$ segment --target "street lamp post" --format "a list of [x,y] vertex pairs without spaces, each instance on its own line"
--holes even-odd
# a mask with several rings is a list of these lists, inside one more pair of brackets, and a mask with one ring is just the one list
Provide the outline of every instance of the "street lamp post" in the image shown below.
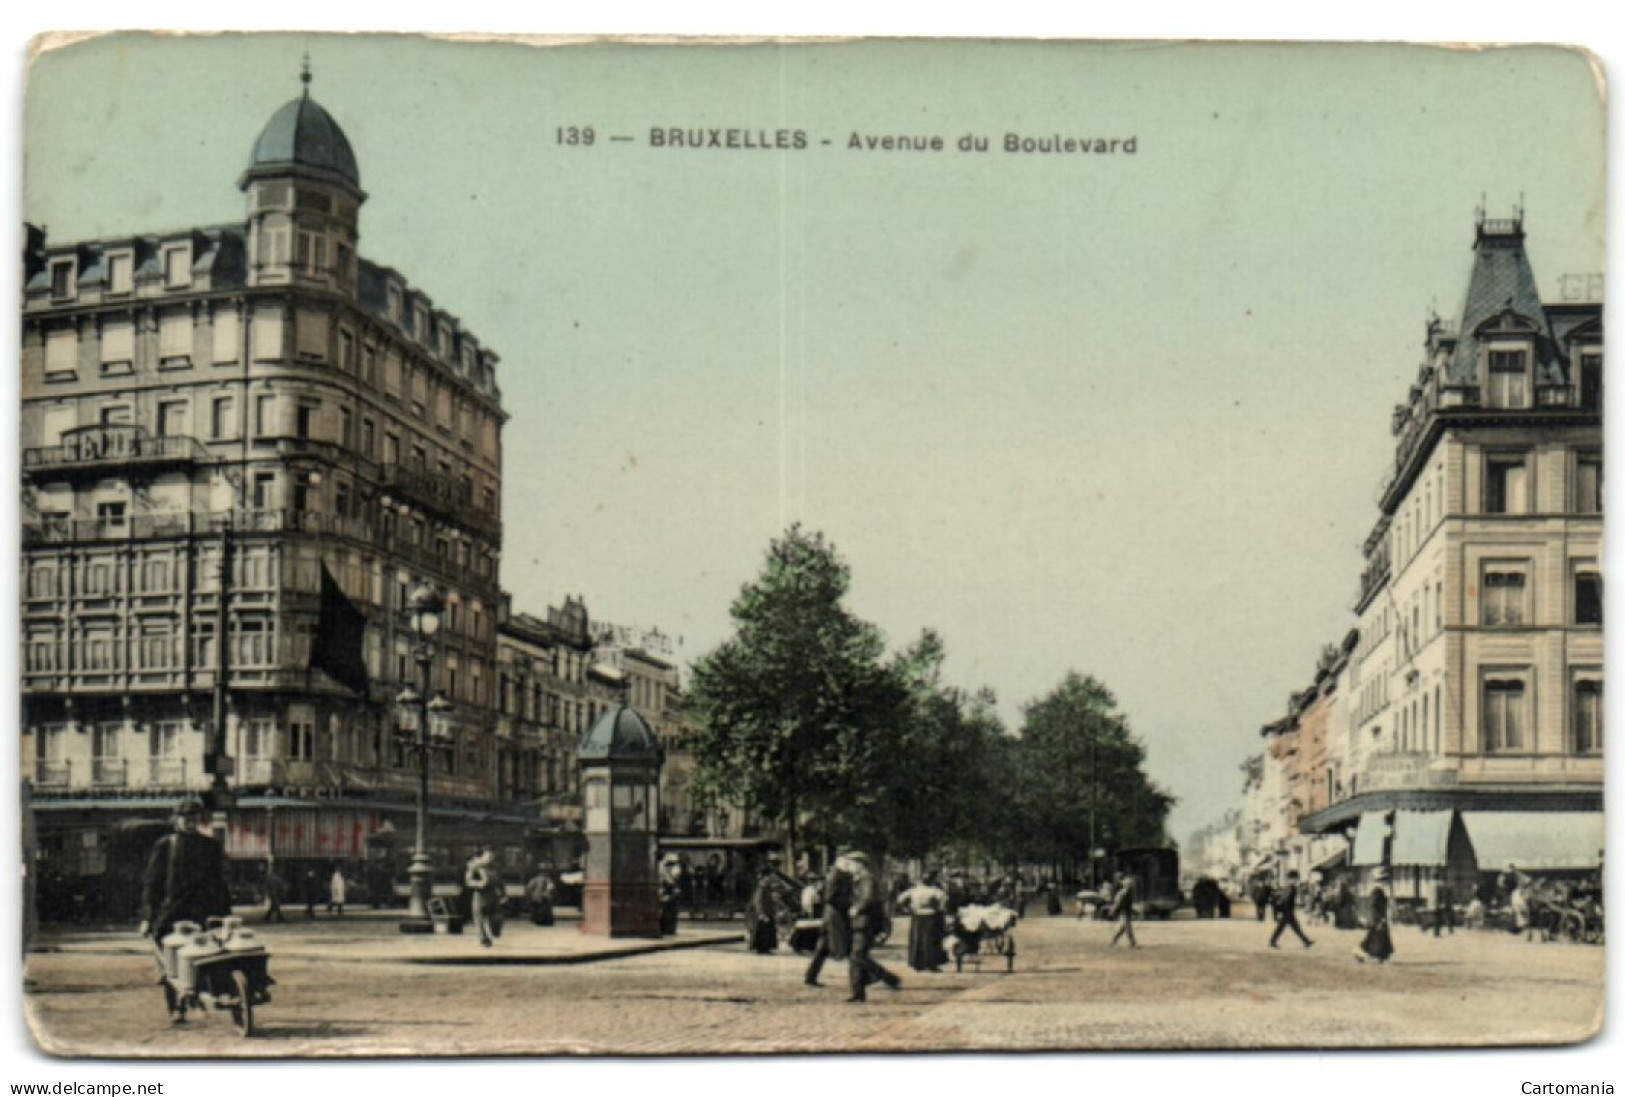
[[431,587],[422,584],[410,593],[410,628],[415,640],[413,655],[419,674],[419,689],[408,685],[396,700],[403,710],[415,710],[417,718],[416,750],[418,767],[414,849],[408,871],[409,895],[407,918],[399,926],[406,933],[432,933],[432,921],[429,908],[432,891],[432,866],[427,844],[427,812],[429,791],[431,715],[437,716],[451,706],[441,697],[431,698],[433,650],[443,606],[441,596]]

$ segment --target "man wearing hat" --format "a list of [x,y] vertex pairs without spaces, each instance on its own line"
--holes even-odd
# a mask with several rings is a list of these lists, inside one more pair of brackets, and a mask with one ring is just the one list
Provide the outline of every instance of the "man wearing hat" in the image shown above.
[[231,914],[230,892],[226,877],[225,854],[221,844],[198,830],[204,807],[198,799],[187,799],[178,804],[173,815],[174,831],[158,840],[151,851],[144,877],[139,934],[160,942],[178,922],[188,921],[204,925],[209,917]]
[[823,907],[823,923],[811,960],[804,976],[804,982],[810,986],[819,986],[818,977],[827,959],[846,960],[850,954],[851,934],[850,910],[853,885],[853,869],[845,851],[834,859],[825,878],[822,897]]
[[850,1002],[865,1002],[867,985],[872,982],[882,982],[894,991],[901,987],[901,979],[874,960],[870,954],[875,936],[887,916],[881,896],[881,886],[864,851],[853,850],[846,855],[853,868],[853,884],[851,910],[852,936],[849,968]]
[[1295,869],[1287,874],[1287,886],[1275,894],[1276,927],[1270,939],[1269,945],[1273,948],[1279,948],[1278,942],[1283,933],[1289,928],[1295,933],[1306,949],[1312,947],[1314,942],[1305,935],[1298,923],[1296,916],[1299,882],[1299,874]]

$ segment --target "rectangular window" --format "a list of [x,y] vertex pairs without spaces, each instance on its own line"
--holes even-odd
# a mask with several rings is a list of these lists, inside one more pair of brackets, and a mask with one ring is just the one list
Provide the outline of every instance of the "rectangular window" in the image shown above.
[[159,325],[160,339],[160,366],[164,368],[180,368],[190,365],[193,334],[193,326],[190,313],[182,310],[161,314]]
[[314,427],[319,411],[319,406],[316,402],[302,400],[297,404],[295,422],[295,436],[301,439],[310,439],[314,437]]
[[1574,624],[1601,626],[1603,622],[1603,595],[1602,578],[1594,563],[1576,563],[1573,578],[1574,606]]
[[1601,454],[1583,453],[1576,456],[1576,470],[1574,511],[1581,514],[1601,514],[1603,510],[1603,471]]
[[51,330],[46,337],[46,356],[45,371],[47,377],[72,377],[77,371],[78,338],[76,329],[70,327]]
[[1522,565],[1485,564],[1480,602],[1481,610],[1481,624],[1485,626],[1519,626],[1526,623],[1527,567]]
[[1527,461],[1524,456],[1494,455],[1486,458],[1485,467],[1484,512],[1494,514],[1523,514],[1529,512]]
[[341,408],[339,416],[340,420],[340,444],[347,449],[354,446],[354,415],[350,408]]
[[158,407],[157,433],[162,437],[180,437],[187,433],[185,418],[187,413],[187,403],[182,400],[161,402]]
[[213,317],[212,344],[211,360],[215,364],[234,364],[240,359],[241,323],[237,309],[230,307],[223,307],[216,310]]
[[369,459],[374,457],[375,443],[375,425],[373,420],[364,418],[362,422],[361,439],[361,454]]
[[253,356],[256,361],[280,361],[284,355],[283,339],[284,331],[284,320],[282,310],[276,307],[261,307],[254,312],[252,326]]
[[326,361],[328,357],[329,328],[327,315],[312,309],[300,308],[296,314],[296,340],[298,357],[303,360]]
[[188,244],[165,248],[163,252],[163,264],[165,287],[172,289],[188,287],[191,281],[191,249]]
[[400,440],[394,433],[386,433],[384,440],[384,446],[383,463],[390,466],[397,465],[400,459]]
[[211,439],[220,440],[231,437],[236,433],[236,429],[233,398],[229,396],[222,396],[213,398],[211,403],[210,422]]
[[126,504],[122,501],[104,501],[96,504],[96,516],[98,531],[102,533],[114,533],[124,531],[126,524]]
[[1585,676],[1576,680],[1573,685],[1572,710],[1572,747],[1575,754],[1598,754],[1602,753],[1604,704],[1602,680]]
[[1527,355],[1523,350],[1489,351],[1488,373],[1487,406],[1499,408],[1522,408],[1528,406]]
[[1485,752],[1517,752],[1525,749],[1527,720],[1526,705],[1526,686],[1521,677],[1486,677],[1483,687],[1483,743]]
[[108,284],[107,291],[111,294],[126,294],[132,291],[132,275],[133,265],[132,256],[128,253],[119,253],[108,256]]
[[276,425],[276,398],[271,395],[260,395],[255,398],[255,411],[254,428],[256,436],[260,437],[271,436],[275,431]]
[[256,473],[252,483],[251,505],[254,510],[265,510],[271,508],[271,500],[276,476],[272,473]]
[[255,718],[244,721],[243,732],[243,753],[246,758],[265,759],[274,757],[275,737],[275,727],[272,720],[264,718]]
[[364,349],[363,358],[363,380],[369,385],[376,385],[378,381],[378,350],[374,347],[368,346]]
[[355,341],[354,336],[351,332],[341,329],[339,333],[339,365],[345,372],[354,373],[356,364],[355,359]]
[[51,295],[53,299],[62,300],[70,298],[73,294],[75,286],[75,261],[71,259],[53,261],[50,265],[50,277]]
[[1593,354],[1583,354],[1580,360],[1580,406],[1582,410],[1601,411],[1604,403],[1603,384],[1602,356]]
[[135,351],[134,324],[129,319],[107,320],[103,325],[101,347],[101,369],[104,374],[119,374],[133,372]]

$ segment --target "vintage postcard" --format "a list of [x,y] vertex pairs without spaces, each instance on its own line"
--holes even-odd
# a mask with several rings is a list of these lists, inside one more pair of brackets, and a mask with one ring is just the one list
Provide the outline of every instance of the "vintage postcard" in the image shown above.
[[1488,1047],[1578,1044],[1600,1032],[1604,1001],[1603,322],[1605,95],[1601,63],[1581,48],[1023,40],[542,40],[406,35],[110,33],[37,40],[26,86],[18,415],[23,1015],[39,1050],[75,1060]]

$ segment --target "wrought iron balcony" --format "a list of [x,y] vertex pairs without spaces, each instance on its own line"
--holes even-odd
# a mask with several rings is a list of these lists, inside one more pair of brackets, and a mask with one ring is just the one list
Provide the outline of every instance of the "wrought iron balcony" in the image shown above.
[[92,759],[92,784],[98,786],[127,786],[128,759],[96,757]]
[[71,785],[71,763],[67,761],[36,760],[34,770],[34,781],[36,786],[42,788],[65,788]]
[[398,464],[383,465],[380,480],[381,488],[443,517],[481,532],[492,534],[500,533],[500,523],[496,517],[476,505],[470,485],[466,482],[445,474]]
[[187,787],[187,768],[185,759],[165,758],[148,758],[146,786],[150,788],[172,788],[179,789]]
[[124,476],[136,471],[153,472],[168,468],[184,468],[207,462],[210,458],[207,449],[194,438],[187,436],[152,436],[145,427],[131,424],[87,425],[64,431],[58,445],[26,448],[23,452],[23,473],[38,476],[49,474],[99,474],[115,466]]

